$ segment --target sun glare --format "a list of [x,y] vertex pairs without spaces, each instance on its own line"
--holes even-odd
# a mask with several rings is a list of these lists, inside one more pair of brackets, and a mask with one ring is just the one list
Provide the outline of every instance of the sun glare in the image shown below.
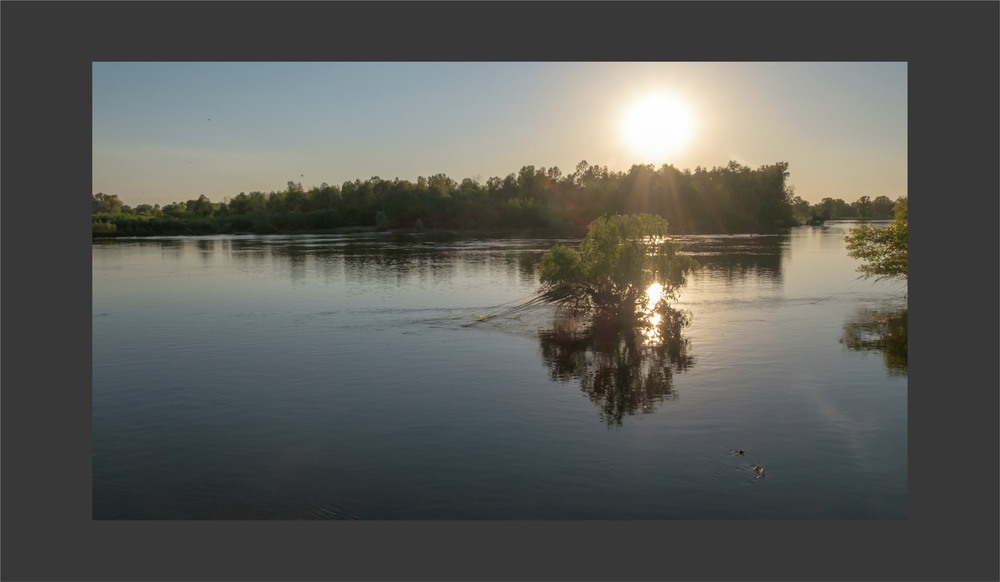
[[657,302],[661,299],[663,291],[663,286],[658,283],[652,283],[646,291],[647,299],[646,311],[651,312],[655,307]]
[[647,300],[645,310],[648,327],[642,332],[645,336],[644,342],[648,345],[657,345],[661,343],[662,339],[658,326],[661,320],[661,315],[653,310],[662,296],[663,290],[662,284],[654,283],[646,290]]
[[685,147],[692,137],[695,121],[690,109],[678,97],[662,94],[645,97],[633,103],[627,111],[622,123],[622,136],[627,146],[636,154],[650,161],[667,161],[663,158],[679,153]]

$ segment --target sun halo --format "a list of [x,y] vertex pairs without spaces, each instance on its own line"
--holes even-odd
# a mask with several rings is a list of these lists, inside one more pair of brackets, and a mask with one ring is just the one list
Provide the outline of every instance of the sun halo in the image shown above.
[[665,158],[679,153],[690,142],[695,125],[695,119],[689,107],[679,98],[668,94],[657,94],[646,96],[633,102],[626,111],[621,124],[622,137],[626,146],[635,154],[642,157],[646,161],[666,161]]

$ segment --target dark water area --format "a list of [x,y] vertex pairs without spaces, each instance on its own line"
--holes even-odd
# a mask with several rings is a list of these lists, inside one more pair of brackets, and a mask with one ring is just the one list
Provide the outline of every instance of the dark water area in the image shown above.
[[690,236],[677,238],[702,265],[680,292],[674,319],[631,334],[569,320],[546,305],[504,313],[530,299],[539,286],[534,264],[552,244],[556,239],[485,239],[384,234],[184,237],[94,240],[93,251],[93,518],[98,519],[903,519],[907,517],[906,285],[859,279],[842,239],[851,222],[822,227],[800,227],[776,236]]

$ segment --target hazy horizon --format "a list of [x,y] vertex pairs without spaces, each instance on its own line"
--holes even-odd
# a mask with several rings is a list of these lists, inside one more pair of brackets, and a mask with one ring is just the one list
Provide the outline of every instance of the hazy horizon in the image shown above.
[[813,204],[828,196],[851,202],[862,196],[898,198],[907,194],[907,63],[634,63],[630,62],[508,63],[410,63],[94,62],[93,67],[93,191],[117,195],[126,205],[167,204],[207,196],[216,203],[243,192],[284,190],[289,179],[309,187],[372,178],[411,180],[444,172],[453,179],[503,177],[527,165],[573,171],[580,160],[625,172],[634,164],[671,164],[680,169],[711,168],[735,161],[751,167],[787,161],[795,193]]

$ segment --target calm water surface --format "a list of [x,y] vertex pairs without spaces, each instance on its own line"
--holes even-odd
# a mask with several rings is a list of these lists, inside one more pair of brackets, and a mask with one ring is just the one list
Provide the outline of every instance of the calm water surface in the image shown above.
[[[703,266],[683,289],[675,306],[690,318],[675,345],[622,347],[595,336],[564,336],[553,308],[541,306],[481,321],[530,299],[539,285],[533,264],[556,240],[439,238],[413,235],[253,236],[96,240],[93,247],[93,517],[101,519],[898,519],[907,517],[907,409],[905,285],[859,279],[841,238],[851,223],[799,228],[783,236],[678,238]],[[765,466],[766,478],[757,478],[753,465]]]

